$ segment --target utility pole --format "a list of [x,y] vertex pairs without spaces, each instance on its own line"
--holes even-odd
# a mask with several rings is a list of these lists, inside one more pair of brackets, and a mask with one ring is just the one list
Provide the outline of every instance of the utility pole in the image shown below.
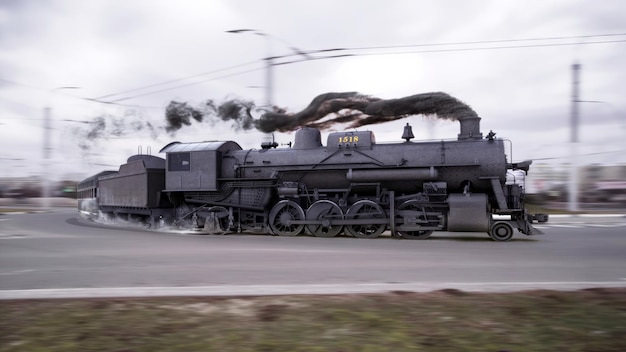
[[266,37],[267,47],[266,70],[266,105],[269,110],[273,111],[273,63],[272,48],[271,39],[268,35],[261,32],[258,32],[256,34]]
[[43,110],[43,127],[44,131],[43,142],[43,173],[41,183],[42,181],[42,194],[43,200],[42,204],[45,209],[50,209],[50,178],[49,180],[51,145],[50,147],[51,133],[51,108],[46,106]]
[[250,33],[256,35],[261,36],[266,38],[267,48],[267,57],[264,59],[266,63],[266,81],[265,85],[266,105],[269,110],[273,110],[273,59],[272,48],[271,43],[272,37],[265,33],[257,30],[251,29],[237,29],[225,31],[227,33],[235,34],[246,33]]
[[[51,194],[50,189],[50,176],[51,172],[50,163],[50,158],[52,150],[51,143],[52,121],[52,107],[44,107],[43,112],[43,147],[43,159],[42,166],[43,170],[42,175],[42,196],[43,200],[42,204],[45,209],[50,209],[50,198]],[[78,89],[81,87],[69,86],[64,86],[51,89],[48,93],[49,95],[60,90],[69,89]]]
[[579,83],[579,77],[581,65],[575,62],[572,66],[572,85],[571,108],[571,135],[570,140],[571,146],[570,150],[571,154],[570,163],[570,169],[568,193],[568,210],[574,212],[579,210],[578,199],[578,147],[579,137],[578,133],[579,119]]
[[274,84],[273,73],[274,59],[282,57],[280,56],[275,57],[272,52],[272,40],[277,40],[281,42],[292,51],[294,54],[302,56],[307,60],[314,59],[305,52],[291,45],[285,41],[277,37],[271,35],[259,30],[253,29],[235,29],[226,31],[226,33],[236,34],[247,33],[265,37],[267,45],[267,57],[264,59],[266,63],[266,81],[265,86],[266,104],[267,110],[273,110],[273,88]]
[[[290,45],[285,41],[261,31],[253,29],[235,29],[226,31],[226,33],[236,34],[247,33],[265,37],[267,48],[267,57],[264,59],[266,64],[266,73],[265,92],[266,100],[265,104],[268,111],[274,111],[273,95],[274,85],[273,73],[274,59],[280,58],[280,56],[274,56],[272,52],[272,40],[278,40],[287,45],[295,54],[303,56],[307,59],[312,59],[309,55],[301,50]],[[273,133],[265,133],[265,137],[266,141],[273,141]]]

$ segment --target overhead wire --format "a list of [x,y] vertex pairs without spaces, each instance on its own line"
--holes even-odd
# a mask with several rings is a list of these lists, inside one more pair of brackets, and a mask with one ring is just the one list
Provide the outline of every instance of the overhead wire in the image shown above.
[[[574,42],[499,46],[488,46],[464,48],[455,48],[396,52],[352,53],[322,56],[311,56],[311,54],[321,54],[333,52],[365,51],[372,50],[423,47],[451,46],[507,43],[537,41],[571,40],[604,37],[626,36],[626,33],[613,33],[609,34],[548,37],[517,39],[439,43],[362,47],[329,48],[316,50],[303,51],[308,57],[296,60],[272,62],[272,66],[276,66],[309,61],[322,60],[362,56],[379,56],[424,53],[474,51],[549,47],[617,43],[626,42],[626,40],[609,40],[586,42]],[[259,60],[231,66],[211,71],[183,77],[149,85],[109,94],[91,99],[104,103],[115,103],[140,97],[177,89],[212,81],[266,69],[262,67],[232,73],[216,77],[213,77],[151,91],[109,100],[100,100],[105,98],[143,90],[217,73],[270,60],[276,60],[303,55],[299,52],[264,58]]]
[[[575,156],[579,157],[584,156],[591,156],[604,155],[611,154],[624,153],[626,150],[612,150],[614,151],[594,152],[590,153],[576,154]],[[558,156],[554,157],[534,158],[531,160],[535,161],[548,160],[567,159],[572,157],[570,156]]]
[[115,103],[126,100],[133,99],[138,97],[160,93],[166,91],[172,90],[207,82],[235,76],[257,71],[264,69],[265,68],[254,68],[256,69],[251,69],[217,77],[214,77],[192,82],[175,86],[147,92],[142,93],[127,97],[120,98],[109,101],[108,103]]
[[572,36],[542,37],[519,39],[503,39],[499,40],[477,41],[442,43],[415,44],[405,45],[382,46],[362,47],[344,48],[330,49],[334,51],[341,50],[367,50],[380,49],[403,48],[413,47],[436,46],[466,45],[485,44],[498,43],[517,42],[536,41],[559,40],[584,39],[587,38],[602,37],[625,36],[626,33],[611,33],[609,34],[588,35]]
[[[77,96],[59,92],[56,93],[79,99],[102,104],[141,108],[161,109],[163,107],[147,106],[135,104],[125,104],[120,102],[144,96],[151,95],[235,76],[262,70],[266,67],[261,67],[235,72],[229,74],[197,80],[186,83],[112,99],[105,99],[113,97],[179,82],[223,72],[256,64],[269,60],[277,60],[305,54],[307,58],[295,60],[272,62],[272,66],[276,66],[309,61],[334,59],[348,57],[396,55],[426,53],[494,50],[581,45],[616,43],[626,42],[626,40],[613,40],[586,42],[577,42],[538,44],[478,47],[438,49],[429,50],[382,52],[358,52],[361,51],[397,49],[423,47],[453,46],[523,42],[585,39],[592,38],[626,36],[626,33],[611,33],[606,34],[571,36],[542,37],[534,38],[457,42],[382,46],[360,47],[329,48],[299,52],[270,57],[209,71],[168,80],[122,91],[107,94],[93,98]],[[8,83],[45,91],[46,89],[15,82],[0,78],[0,80]],[[312,56],[309,54],[323,54],[333,52],[349,52],[357,51],[357,53],[350,53],[320,56]]]
[[605,41],[601,41],[582,43],[564,43],[542,44],[521,45],[513,46],[484,47],[472,48],[439,49],[429,50],[408,51],[394,52],[367,53],[349,54],[345,54],[320,57],[314,57],[311,59],[302,59],[275,63],[272,65],[276,66],[302,62],[306,61],[330,59],[346,57],[369,56],[377,56],[396,55],[409,54],[426,53],[449,52],[476,51],[510,49],[529,48],[540,47],[565,46],[596,44],[617,43],[626,42],[626,38],[625,40]]
[[254,61],[240,64],[222,68],[206,72],[196,74],[174,79],[148,85],[119,92],[105,95],[94,98],[98,100],[106,98],[117,95],[120,95],[136,91],[155,87],[171,83],[173,83],[190,79],[207,75],[221,72],[258,63],[258,59]]
[[[109,105],[114,105],[126,107],[144,108],[153,109],[161,109],[164,107],[149,106],[134,104],[124,104],[108,101],[101,100],[97,98],[91,98],[79,96],[71,94],[58,90],[52,90],[45,88],[39,87],[10,80],[4,78],[0,78],[0,82],[1,81],[7,84],[23,87],[28,89],[35,90],[43,92],[50,94],[54,94],[63,95],[72,98],[91,102]],[[24,106],[30,106],[25,104],[14,101],[13,104],[18,104]],[[7,119],[6,117],[1,119]]]

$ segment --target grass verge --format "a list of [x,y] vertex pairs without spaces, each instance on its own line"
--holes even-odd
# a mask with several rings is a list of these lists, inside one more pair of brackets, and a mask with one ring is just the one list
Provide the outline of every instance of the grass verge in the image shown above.
[[591,289],[572,292],[548,291],[532,291],[497,294],[470,293],[451,289],[427,293],[398,292],[356,295],[256,297],[250,298],[216,298],[210,297],[180,298],[0,301],[0,351],[114,351],[118,352],[165,351],[512,351],[626,351],[626,289]]

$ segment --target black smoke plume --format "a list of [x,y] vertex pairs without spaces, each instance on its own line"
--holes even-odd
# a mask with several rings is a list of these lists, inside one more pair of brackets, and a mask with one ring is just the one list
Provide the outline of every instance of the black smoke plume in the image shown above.
[[[195,107],[185,102],[171,101],[165,109],[165,125],[155,125],[146,119],[144,115],[134,110],[126,111],[123,117],[108,115],[97,116],[85,126],[74,130],[74,135],[79,137],[79,147],[85,152],[89,152],[100,139],[116,138],[147,131],[154,140],[163,130],[173,136],[178,130],[195,122],[213,124],[229,122],[234,130],[248,130],[255,129],[267,133],[276,131],[283,132],[293,131],[304,126],[326,130],[342,126],[349,128],[354,128],[391,121],[414,115],[431,115],[446,119],[457,120],[478,116],[468,105],[445,93],[439,92],[418,94],[397,99],[382,99],[354,92],[332,92],[319,95],[302,111],[295,113],[289,113],[275,106],[269,111],[263,108],[257,108],[252,101],[240,99],[231,99],[219,104],[209,99]],[[255,119],[252,114],[261,116]]]
[[[336,125],[349,123],[348,128],[353,128],[392,121],[414,115],[433,115],[444,119],[459,120],[469,117],[477,117],[476,113],[468,105],[445,93],[440,92],[419,94],[397,99],[384,100],[354,92],[346,93],[326,93],[315,98],[307,108],[295,114],[269,112],[265,114],[255,123],[257,128],[263,132],[282,131],[292,131],[302,126],[315,127],[323,130],[331,128]],[[333,115],[331,118],[323,119],[329,115]]]
[[177,130],[185,126],[191,125],[191,118],[201,123],[203,120],[204,113],[199,110],[192,107],[187,104],[189,103],[172,101],[166,108],[165,115],[167,124],[165,128],[167,132],[172,132]]
[[72,133],[78,140],[78,147],[84,152],[89,152],[97,145],[99,140],[104,139],[119,138],[131,134],[148,133],[155,140],[158,136],[161,128],[155,126],[142,114],[134,110],[126,110],[123,116],[104,115],[96,116],[92,120],[84,122],[83,126],[73,128]]
[[238,99],[232,99],[218,105],[212,100],[208,100],[204,102],[199,106],[195,108],[184,102],[171,101],[166,108],[165,114],[166,120],[166,124],[165,129],[168,133],[172,134],[183,127],[191,125],[192,119],[198,122],[208,121],[213,124],[219,121],[232,122],[232,127],[236,130],[249,130],[255,127],[255,121],[252,115],[252,111],[256,108],[254,103],[250,101]]
[[242,100],[230,100],[217,107],[216,112],[219,117],[224,121],[229,121],[233,123],[232,127],[238,130],[249,130],[255,127],[255,121],[251,113],[255,107],[254,102]]
[[[253,102],[242,100],[229,100],[218,106],[212,100],[208,100],[199,107],[194,108],[185,103],[172,101],[166,109],[166,131],[173,132],[191,123],[192,119],[200,122],[209,120],[213,123],[220,121],[229,121],[236,130],[249,130],[255,128],[263,132],[289,132],[305,126],[318,128],[323,130],[330,129],[340,124],[348,124],[346,128],[353,128],[392,121],[414,115],[431,115],[446,119],[457,120],[478,116],[468,105],[443,92],[426,93],[409,96],[403,98],[386,100],[354,92],[332,92],[319,95],[302,111],[295,113],[289,113],[275,106],[271,111],[256,108]],[[252,111],[263,113],[258,119],[253,119]]]

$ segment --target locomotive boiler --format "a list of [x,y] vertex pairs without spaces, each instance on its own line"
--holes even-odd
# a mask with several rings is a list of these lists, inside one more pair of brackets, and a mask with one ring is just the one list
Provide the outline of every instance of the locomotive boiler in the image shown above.
[[408,122],[400,141],[393,143],[378,143],[372,131],[347,131],[330,133],[324,146],[319,129],[307,127],[300,128],[295,134],[295,141],[287,147],[280,147],[275,143],[266,143],[259,149],[244,150],[234,141],[218,141],[191,143],[173,142],[162,148],[165,158],[146,155],[134,155],[116,172],[96,175],[79,184],[79,208],[84,213],[107,218],[118,217],[138,221],[154,227],[165,225],[193,229],[201,233],[220,234],[231,232],[260,232],[283,236],[306,234],[321,237],[331,237],[343,234],[361,238],[375,238],[387,231],[396,238],[426,239],[435,231],[485,232],[495,241],[509,241],[516,230],[527,235],[542,233],[531,225],[535,216],[525,211],[523,179],[532,161],[513,163],[507,159],[507,145],[491,131],[485,136],[480,132],[480,117],[460,118],[460,132],[455,140],[415,142]]

